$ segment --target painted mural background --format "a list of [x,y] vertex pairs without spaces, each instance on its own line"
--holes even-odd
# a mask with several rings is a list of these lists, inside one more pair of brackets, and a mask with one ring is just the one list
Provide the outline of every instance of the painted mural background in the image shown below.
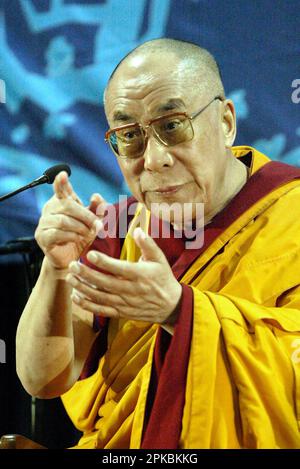
[[[102,105],[103,90],[110,74],[121,58],[133,48],[146,40],[163,36],[193,41],[210,50],[216,57],[220,65],[227,95],[233,99],[237,108],[238,132],[236,143],[255,146],[273,159],[300,166],[300,0],[245,0],[115,0],[8,0],[0,3],[0,78],[2,86],[2,98],[0,102],[0,195],[10,191],[40,176],[48,166],[64,161],[72,167],[72,183],[85,204],[92,192],[100,192],[110,203],[118,200],[118,195],[127,193],[115,158],[104,142],[104,135],[107,125]],[[44,185],[15,197],[0,204],[0,243],[18,237],[32,236],[43,205],[53,192],[51,186]]]

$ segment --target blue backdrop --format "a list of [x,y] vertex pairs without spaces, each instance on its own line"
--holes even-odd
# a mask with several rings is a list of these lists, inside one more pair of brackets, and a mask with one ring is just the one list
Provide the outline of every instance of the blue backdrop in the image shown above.
[[[133,48],[146,40],[163,36],[194,41],[210,50],[216,57],[221,67],[226,93],[236,103],[238,118],[238,135],[236,143],[256,146],[271,157],[296,165],[300,164],[300,0],[154,0],[8,0],[0,4],[0,78],[6,84],[6,103],[4,103],[4,85],[0,89],[0,187],[0,193],[4,194],[40,176],[47,167],[59,162],[68,162],[72,168],[72,183],[86,204],[91,193],[98,190],[111,203],[126,192],[115,158],[104,143],[104,132],[107,126],[102,105],[103,90],[111,71],[123,56]],[[32,236],[42,207],[53,191],[51,186],[41,186],[0,204],[0,242],[21,236]]]

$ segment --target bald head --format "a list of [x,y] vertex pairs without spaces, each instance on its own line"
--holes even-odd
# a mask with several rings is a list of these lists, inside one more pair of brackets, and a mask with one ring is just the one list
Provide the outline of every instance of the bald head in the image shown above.
[[[115,76],[121,74],[123,69],[136,62],[139,57],[156,59],[163,65],[164,57],[174,55],[174,67],[177,67],[178,72],[186,78],[186,80],[194,82],[201,92],[208,95],[216,95],[225,97],[225,94],[219,67],[213,55],[207,50],[193,43],[174,39],[162,38],[148,41],[134,49],[130,53],[126,55],[116,67],[110,77],[105,93],[107,92]],[[166,73],[171,72],[166,69]]]
[[[233,156],[231,149],[236,134],[236,124],[234,103],[229,99],[225,99],[223,86],[218,66],[213,56],[206,50],[194,44],[170,39],[159,39],[144,43],[129,53],[120,63],[112,75],[106,91],[105,102],[105,112],[110,130],[107,134],[113,152],[117,155],[120,168],[130,190],[137,200],[145,205],[150,210],[153,203],[165,202],[170,205],[174,202],[179,203],[183,206],[187,202],[194,204],[192,217],[196,216],[196,204],[205,203],[205,214],[208,220],[224,206],[224,200],[228,201],[236,187],[232,189],[236,182],[240,183],[240,174],[245,175],[244,165]],[[235,170],[237,166],[239,175],[235,178]]]

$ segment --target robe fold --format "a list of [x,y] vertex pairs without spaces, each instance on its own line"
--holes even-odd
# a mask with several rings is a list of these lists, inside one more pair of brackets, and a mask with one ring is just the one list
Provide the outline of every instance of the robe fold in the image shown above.
[[[281,163],[273,162],[252,147],[233,147],[233,152],[236,157],[250,161],[251,177],[242,189],[220,213],[205,227],[204,244],[201,248],[186,250],[182,239],[155,240],[165,253],[175,275],[182,285],[182,297],[173,337],[156,324],[121,319],[98,322],[99,333],[98,342],[107,341],[106,351],[95,343],[82,377],[62,398],[70,417],[83,434],[76,448],[300,448],[300,170]],[[140,253],[132,238],[133,223],[124,242],[112,240],[112,255],[135,262],[139,259]],[[150,224],[151,215],[139,216],[144,207],[139,206],[134,217],[146,231]],[[96,240],[92,249],[106,250],[104,241]]]

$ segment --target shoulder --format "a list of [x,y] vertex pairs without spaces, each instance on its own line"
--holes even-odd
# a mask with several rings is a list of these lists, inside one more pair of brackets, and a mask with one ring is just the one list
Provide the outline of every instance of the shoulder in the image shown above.
[[279,197],[253,220],[243,231],[242,236],[247,245],[247,249],[244,253],[244,260],[248,266],[253,267],[261,263],[271,263],[276,260],[277,263],[283,263],[290,262],[291,257],[300,259],[300,180],[299,185],[292,188]]
[[300,226],[300,179],[299,184],[288,190],[274,201],[258,218],[262,220],[263,222],[262,230],[266,230],[273,231],[273,236],[280,234],[283,238],[295,235],[300,245],[300,234],[299,230]]

